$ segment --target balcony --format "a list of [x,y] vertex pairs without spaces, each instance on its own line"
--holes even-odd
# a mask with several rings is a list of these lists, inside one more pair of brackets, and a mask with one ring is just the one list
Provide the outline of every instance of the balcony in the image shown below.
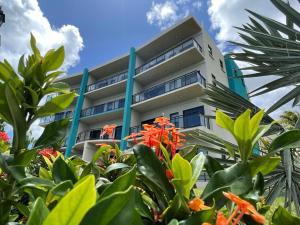
[[121,138],[121,127],[117,127],[114,132],[113,137],[113,139],[109,139],[111,138],[107,135],[101,135],[103,131],[103,128],[86,130],[79,133],[78,134],[76,139],[76,143],[79,143],[85,141],[93,141],[93,140],[97,141],[102,140],[109,141],[115,141],[119,142],[119,141]]
[[43,126],[44,126],[55,121],[61,120],[66,118],[70,118],[71,119],[73,115],[72,111],[66,111],[64,112],[56,113],[55,115],[49,116],[44,117],[40,119],[40,124],[38,125]]
[[90,124],[94,124],[94,122],[100,121],[104,119],[113,119],[119,116],[122,116],[122,110],[124,106],[125,101],[124,97],[123,99],[120,99],[109,102],[99,105],[87,108],[81,111],[81,120],[85,122]]
[[86,95],[93,99],[97,99],[97,98],[111,95],[116,93],[117,92],[125,92],[126,86],[126,81],[128,74],[127,70],[113,75],[105,79],[96,82],[87,86]]
[[152,59],[145,64],[136,69],[135,81],[136,80],[143,85],[158,79],[161,75],[161,73],[169,74],[196,63],[204,59],[204,57],[202,54],[202,48],[195,39],[190,39],[178,45],[156,57]]
[[199,71],[195,71],[176,78],[154,86],[148,89],[133,96],[133,103],[132,108],[138,111],[143,112],[156,108],[187,100],[195,97],[199,97],[203,93],[203,89],[206,85],[206,81],[204,77],[200,73]]
[[[172,117],[170,120],[170,122],[174,124],[176,128],[180,128],[184,130],[181,131],[183,132],[187,131],[193,128],[202,126],[207,128],[210,129],[210,126],[209,119],[202,114],[194,113],[193,114],[176,116],[177,117]],[[140,132],[143,128],[142,125],[138,125],[130,128],[130,134],[132,133],[136,133]]]

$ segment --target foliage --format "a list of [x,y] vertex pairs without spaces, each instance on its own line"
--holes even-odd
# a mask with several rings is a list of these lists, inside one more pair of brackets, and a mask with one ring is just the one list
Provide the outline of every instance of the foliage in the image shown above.
[[300,26],[300,15],[297,10],[284,1],[280,0],[270,0],[279,11],[285,15],[286,19],[285,23],[280,22],[257,13],[250,10],[247,10],[251,15],[250,19],[251,23],[244,24],[242,27],[236,28],[242,33],[238,33],[244,42],[243,43],[231,42],[243,48],[243,52],[239,53],[233,53],[232,56],[235,60],[243,61],[251,64],[252,65],[242,69],[254,71],[255,72],[243,76],[246,78],[259,77],[274,75],[277,75],[277,79],[255,89],[252,96],[261,95],[283,87],[292,87],[294,88],[276,102],[269,108],[267,112],[272,112],[293,99],[293,107],[299,103],[300,86],[295,85],[300,81],[298,60],[300,55],[299,50],[299,32],[295,25]]

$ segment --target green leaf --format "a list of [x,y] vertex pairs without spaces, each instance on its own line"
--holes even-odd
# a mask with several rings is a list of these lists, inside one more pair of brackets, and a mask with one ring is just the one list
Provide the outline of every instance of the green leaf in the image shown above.
[[25,178],[21,180],[20,180],[19,184],[21,185],[21,188],[30,187],[44,187],[51,188],[55,185],[54,184],[51,180],[39,178],[37,177],[31,177],[29,178]]
[[43,198],[38,197],[36,201],[34,202],[30,215],[26,224],[27,225],[42,225],[43,223],[43,222],[49,213],[49,211],[44,202],[42,199]]
[[190,191],[196,183],[199,178],[200,175],[202,171],[205,161],[205,157],[203,153],[201,152],[192,159],[190,163],[192,168],[192,175],[190,185]]
[[46,126],[42,134],[39,138],[35,143],[35,147],[41,146],[42,147],[50,147],[55,146],[63,140],[65,139],[66,133],[68,129],[69,123],[70,125],[69,119],[63,119],[61,120],[52,122]]
[[204,164],[207,174],[211,177],[212,177],[214,173],[220,170],[223,170],[224,169],[221,165],[217,160],[210,156],[206,155],[205,158],[205,164]]
[[232,192],[237,195],[246,194],[252,187],[252,178],[250,172],[250,168],[246,162],[240,162],[229,167],[223,170],[220,170],[214,173],[212,177],[211,177],[202,194],[202,199],[212,202],[213,198],[219,208],[225,204],[224,197],[222,193],[224,191],[228,191]]
[[64,197],[60,201],[47,217],[42,225],[55,225],[59,222],[60,225],[78,225],[82,219],[89,210],[96,202],[96,198],[95,179],[93,175],[89,175],[82,180]]
[[293,225],[300,224],[300,218],[298,217],[293,216],[290,214],[289,214],[287,210],[280,206],[279,206],[274,213],[272,219],[272,223],[275,225]]
[[33,34],[31,32],[31,38],[30,40],[31,48],[35,56],[39,58],[41,57],[40,51],[39,50],[36,46],[36,40]]
[[101,198],[104,198],[116,192],[124,191],[128,189],[129,187],[135,183],[136,169],[136,167],[133,167],[132,169],[123,175],[117,178],[111,185],[104,189],[104,190],[101,195]]
[[101,155],[112,148],[112,146],[108,145],[102,145],[96,152],[93,156],[92,161],[92,163],[95,163]]
[[189,214],[190,212],[189,208],[182,194],[177,192],[174,198],[169,205],[165,210],[162,215],[162,217],[166,222],[171,221],[173,218],[180,219],[178,220],[186,218]]
[[160,190],[166,195],[169,200],[173,199],[174,193],[172,185],[169,182],[166,176],[164,168],[163,168],[161,163],[153,151],[153,150],[144,145],[136,145],[133,149],[135,156],[136,156],[137,164],[138,169],[143,176],[144,179],[149,181],[154,186],[159,190]]
[[61,94],[53,98],[49,101],[44,104],[46,105],[41,106],[37,111],[37,115],[40,117],[51,115],[62,111],[66,109],[73,101],[74,97],[75,97],[78,95],[72,92],[71,93]]
[[105,198],[101,199],[95,206],[90,209],[81,222],[80,225],[105,225],[122,224],[126,223],[128,225],[143,225],[142,221],[139,215],[135,209],[135,193],[132,187],[127,190],[120,192],[115,192],[114,194],[110,195]]
[[264,115],[264,110],[261,110],[253,116],[250,120],[250,131],[251,139],[253,139],[257,132],[259,128],[259,126]]
[[122,163],[114,163],[110,165],[106,168],[105,172],[106,174],[111,172],[112,171],[128,168],[130,168],[130,166],[126,164]]
[[57,51],[52,50],[48,51],[45,56],[44,59],[43,67],[45,71],[52,71],[57,69],[60,68],[63,63],[65,55],[64,48],[62,45],[61,47],[56,50]]
[[175,155],[172,160],[172,171],[175,179],[181,180],[180,181],[183,189],[183,193],[186,198],[189,199],[191,186],[192,178],[192,168],[189,162],[182,157],[181,158],[180,154],[175,154]]
[[250,126],[250,115],[251,111],[248,109],[243,113],[235,120],[234,127],[234,136],[237,141],[239,148],[241,159],[246,161],[251,154],[252,147],[251,143]]
[[234,122],[231,118],[221,111],[219,110],[217,110],[216,113],[216,124],[223,128],[227,130],[233,135],[234,135]]
[[58,157],[55,161],[53,165],[52,175],[55,182],[58,183],[62,182],[63,181],[70,180],[74,183],[76,183],[77,180],[73,172],[66,162],[60,157]]
[[212,223],[214,216],[215,212],[215,208],[214,207],[210,208],[212,209],[202,210],[193,214],[187,219],[179,222],[179,225],[197,225],[205,223],[203,222]]
[[30,162],[31,162],[34,157],[36,157],[37,151],[35,150],[24,150],[24,151],[20,153],[15,157],[13,161],[13,165],[15,165],[28,166]]
[[178,153],[184,158],[189,161],[195,156],[198,154],[198,146],[196,145],[191,145],[184,147],[180,149]]
[[297,130],[293,130],[287,131],[282,134],[273,140],[270,146],[270,152],[281,149],[292,148],[299,147],[300,145],[300,130],[296,129]]
[[141,215],[139,216],[149,219],[151,221],[153,221],[153,215],[149,208],[144,202],[141,195],[140,191],[137,190],[137,189],[133,190],[135,191],[135,207],[136,211]]
[[69,180],[65,181],[64,181],[58,184],[50,190],[51,193],[58,196],[62,196],[61,197],[65,195],[66,193],[67,192],[73,188],[73,185],[71,181]]
[[277,166],[280,163],[281,159],[280,157],[259,157],[249,161],[249,165],[251,176],[253,177],[258,173],[260,172],[261,173],[264,175],[266,175],[273,171]]
[[43,90],[43,95],[45,95],[53,93],[69,93],[70,91],[70,87],[67,83],[59,82],[55,82],[57,83],[52,83],[48,86],[47,87],[47,88]]

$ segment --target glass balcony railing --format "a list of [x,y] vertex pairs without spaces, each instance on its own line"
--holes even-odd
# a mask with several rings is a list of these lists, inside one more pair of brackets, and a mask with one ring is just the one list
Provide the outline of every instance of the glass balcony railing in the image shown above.
[[118,109],[120,109],[124,107],[125,99],[123,98],[124,99],[120,99],[113,101],[109,102],[99,105],[87,108],[81,111],[81,117],[85,117],[95,115],[100,114],[111,111]]
[[57,113],[55,115],[49,116],[44,117],[40,119],[40,123],[41,125],[50,123],[56,121],[67,118],[72,118],[73,114],[72,111],[67,111],[63,112]]
[[112,75],[109,77],[103,80],[98,81],[95,83],[88,85],[87,88],[86,92],[88,92],[105,87],[110,85],[127,79],[128,71],[126,70],[127,71],[120,72],[116,74]]
[[148,62],[141,66],[136,69],[136,75],[145,71],[154,66],[175,56],[184,51],[193,47],[195,47],[201,52],[202,52],[202,48],[199,43],[195,40],[193,39],[189,39],[189,40],[182,43],[176,46],[171,49],[166,51],[158,56],[148,61]]
[[206,82],[205,78],[201,75],[199,71],[194,71],[192,72],[176,78],[174,79],[154,86],[137,94],[133,95],[133,104],[144,101],[151,98],[164,94],[183,87],[196,83],[200,83],[201,84],[205,87],[206,86]]
[[[210,127],[209,118],[204,116],[203,114],[196,113],[192,113],[192,114],[173,117],[170,120],[170,122],[174,124],[176,128],[186,129],[200,126],[204,126],[210,129]],[[136,133],[140,132],[143,128],[143,126],[142,125],[138,125],[130,128],[130,134],[132,133]]]
[[[76,143],[88,140],[103,140],[112,139],[107,135],[106,134],[102,136],[103,128],[98,128],[100,129],[92,129],[83,131],[79,133],[78,133],[76,141]],[[121,138],[121,127],[118,127],[114,130],[113,137],[116,140],[120,140]]]

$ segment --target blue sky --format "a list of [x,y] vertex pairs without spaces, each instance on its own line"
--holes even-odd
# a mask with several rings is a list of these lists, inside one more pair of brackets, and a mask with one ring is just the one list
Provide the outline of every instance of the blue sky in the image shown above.
[[[161,26],[154,24],[151,25],[147,20],[147,14],[153,5],[158,4],[163,4],[167,1],[129,0],[113,0],[109,1],[89,0],[82,1],[66,0],[62,1],[58,0],[40,0],[39,2],[41,9],[53,27],[60,27],[65,24],[71,24],[79,28],[80,34],[83,39],[84,48],[80,53],[80,61],[76,66],[69,69],[69,74],[76,72],[82,71],[84,67],[90,68],[100,64],[108,60],[128,52],[131,46],[138,46],[150,39],[154,36],[161,32]],[[215,32],[210,28],[211,26],[207,10],[208,6],[206,1],[201,1],[201,8],[194,5],[195,1],[182,1],[178,3],[177,15],[176,19],[180,19],[188,12],[196,17],[199,21],[203,22],[206,29],[214,36]]]

